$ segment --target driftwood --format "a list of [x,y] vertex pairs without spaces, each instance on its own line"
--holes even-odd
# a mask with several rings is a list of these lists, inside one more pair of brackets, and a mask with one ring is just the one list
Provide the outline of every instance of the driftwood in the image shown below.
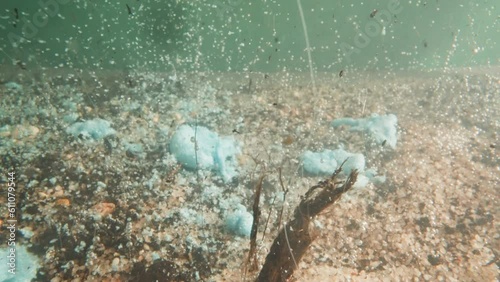
[[353,169],[345,181],[338,181],[337,178],[342,168],[338,168],[329,179],[320,182],[309,189],[300,203],[294,212],[293,217],[280,231],[278,235],[275,239],[267,256],[262,269],[257,278],[256,282],[278,282],[287,281],[292,275],[298,263],[314,239],[309,230],[310,221],[323,210],[338,200],[342,194],[351,189],[356,181],[358,172]]

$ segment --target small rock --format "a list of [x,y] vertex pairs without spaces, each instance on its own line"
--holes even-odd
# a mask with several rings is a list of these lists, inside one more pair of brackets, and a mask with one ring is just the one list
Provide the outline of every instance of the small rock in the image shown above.
[[115,208],[116,208],[115,204],[111,203],[109,203],[103,202],[105,203],[100,203],[93,206],[92,208],[96,213],[102,217],[104,217],[114,212]]
[[62,199],[57,199],[56,201],[56,205],[59,206],[69,207],[70,205],[70,200],[65,198],[60,198]]

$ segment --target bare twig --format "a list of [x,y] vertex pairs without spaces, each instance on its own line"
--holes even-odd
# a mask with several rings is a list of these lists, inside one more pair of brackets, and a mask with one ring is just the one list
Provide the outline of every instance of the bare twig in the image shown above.
[[261,240],[264,240],[267,229],[271,216],[272,212],[272,208],[274,205],[276,201],[277,195],[275,195],[271,203],[270,208],[266,221],[263,231],[262,238]]
[[283,202],[281,210],[279,215],[278,222],[278,226],[281,226],[282,219],[284,208],[284,204],[286,201],[286,196],[288,192],[288,189],[286,189],[283,183],[282,178],[282,171],[280,167],[279,170],[279,177],[280,185],[284,194],[283,195]]
[[247,263],[248,269],[245,270],[245,277],[247,270],[253,272],[258,269],[258,265],[256,253],[257,245],[256,241],[258,228],[259,220],[261,213],[259,206],[260,201],[260,197],[262,190],[262,184],[265,177],[265,172],[262,173],[257,182],[255,188],[255,193],[253,207],[253,222],[250,237],[250,249],[248,255]]

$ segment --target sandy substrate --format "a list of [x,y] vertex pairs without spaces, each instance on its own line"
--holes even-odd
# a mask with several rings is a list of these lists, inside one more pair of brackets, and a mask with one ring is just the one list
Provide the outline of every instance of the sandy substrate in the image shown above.
[[[343,148],[366,155],[367,168],[377,168],[378,173],[387,177],[386,183],[353,190],[313,221],[316,238],[291,281],[495,281],[499,279],[500,221],[500,153],[500,70],[496,68],[420,73],[347,73],[341,78],[332,74],[318,74],[317,90],[313,92],[308,76],[300,74],[172,74],[59,70],[20,70],[5,68],[0,70],[2,83],[14,81],[23,86],[22,92],[0,87],[2,183],[12,169],[18,177],[19,242],[42,259],[37,280],[44,281],[174,281],[252,281],[257,273],[243,274],[250,241],[230,234],[224,228],[224,217],[234,204],[241,203],[250,210],[255,182],[264,173],[261,225],[258,236],[258,259],[263,264],[268,249],[279,229],[278,213],[283,209],[286,220],[307,189],[322,179],[303,176],[298,157],[305,149],[314,150]],[[223,135],[232,135],[243,144],[243,154],[239,156],[240,178],[225,184],[212,171],[184,171],[168,152],[168,142],[177,127],[184,123],[203,125]],[[362,118],[372,115],[392,113],[398,117],[399,140],[395,149],[374,144],[364,135],[344,128],[334,129],[329,125],[333,119],[344,117]],[[117,134],[106,141],[88,143],[65,133],[69,124],[63,117],[74,113],[79,120],[101,118],[110,121]],[[125,142],[143,144],[144,155],[132,155],[124,150]],[[288,193],[284,202],[280,197],[279,169]],[[1,205],[0,214],[6,215],[6,205]],[[0,238],[5,241],[7,233],[2,231]],[[2,194],[0,200],[6,203],[6,195]]]

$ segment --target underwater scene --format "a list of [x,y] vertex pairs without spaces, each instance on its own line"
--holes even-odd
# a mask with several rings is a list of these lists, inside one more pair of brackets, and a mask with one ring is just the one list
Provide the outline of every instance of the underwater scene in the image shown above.
[[229,281],[500,281],[500,0],[416,0],[410,1],[388,0],[353,1],[343,0],[50,0],[28,1],[2,0],[0,14],[0,281]]

